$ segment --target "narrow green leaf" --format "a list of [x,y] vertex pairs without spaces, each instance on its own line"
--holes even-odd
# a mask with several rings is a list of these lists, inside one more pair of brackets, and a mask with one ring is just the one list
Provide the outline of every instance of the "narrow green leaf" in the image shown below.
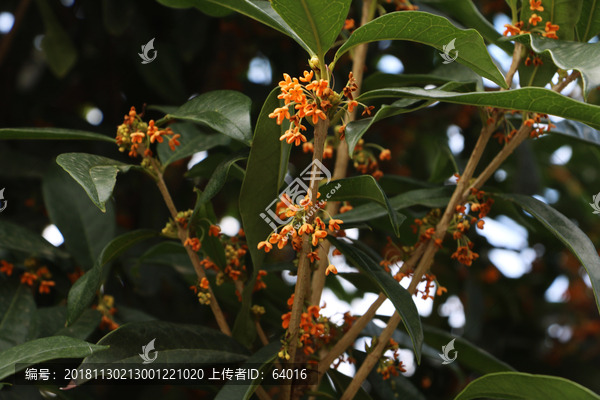
[[115,143],[115,139],[111,137],[97,133],[77,130],[56,128],[2,128],[0,131],[0,140],[9,140],[13,139],[24,140],[97,140]]
[[114,237],[115,223],[115,216],[114,205],[109,202],[105,213],[101,212],[98,208],[91,203],[88,195],[80,185],[62,168],[58,164],[52,163],[42,182],[42,189],[45,203],[50,219],[58,228],[64,237],[66,248],[81,268],[86,271],[91,268],[107,243]]
[[217,4],[207,0],[195,0],[194,6],[201,11],[206,14],[210,16],[220,18],[232,14],[233,10],[223,7]]
[[404,97],[471,105],[503,108],[507,109],[553,115],[582,122],[596,129],[600,129],[600,107],[577,101],[548,89],[538,88],[524,88],[508,91],[503,91],[475,93],[463,93],[447,92],[436,89],[426,90],[419,88],[391,88],[371,91],[360,96],[359,100],[364,101],[376,98],[393,98]]
[[584,96],[587,97],[591,90],[600,87],[600,66],[596,61],[600,56],[600,43],[577,43],[560,40],[550,39],[535,35],[526,34],[510,38],[521,43],[532,49],[537,53],[550,57],[555,64],[560,68],[566,70],[576,70],[580,72],[583,82]]
[[487,374],[499,372],[516,371],[511,366],[498,359],[486,351],[476,346],[472,343],[465,339],[460,337],[456,337],[447,332],[431,326],[423,325],[425,339],[425,343],[435,348],[440,350],[452,340],[455,339],[454,347],[458,354],[457,361],[465,367],[482,374]]
[[466,400],[480,398],[488,398],[514,400],[598,400],[600,397],[590,390],[576,383],[563,378],[541,375],[534,375],[516,372],[501,372],[486,375],[470,383],[454,400]]
[[171,150],[167,142],[159,143],[157,147],[158,156],[161,162],[164,167],[174,162],[192,155],[195,153],[208,150],[218,146],[225,146],[229,145],[231,141],[229,137],[218,134],[204,134],[198,127],[191,123],[176,123],[170,125],[174,132],[182,136],[178,138],[180,145],[176,147],[175,151]]
[[[0,352],[0,379],[3,379],[20,371],[27,367],[38,363],[55,359],[68,358],[83,358],[108,348],[108,346],[97,345],[88,343],[74,338],[58,336],[34,340]],[[17,362],[20,364],[18,370],[16,367]]]
[[197,204],[201,205],[211,200],[222,188],[226,181],[231,167],[234,166],[237,161],[247,159],[249,154],[249,149],[245,148],[237,152],[233,153],[225,158],[219,165],[214,172],[210,180],[198,200]]
[[152,247],[143,254],[136,262],[136,267],[143,263],[160,264],[172,266],[177,271],[182,274],[195,274],[195,271],[190,259],[184,246],[179,242],[166,241],[158,244]]
[[578,20],[576,27],[578,36],[580,42],[587,42],[594,37],[600,32],[600,2],[597,0],[583,0],[582,9],[579,21]]
[[170,115],[174,118],[182,120],[187,120],[208,125],[212,128],[221,133],[248,145],[252,143],[252,134],[250,117],[251,99],[239,92],[227,90],[220,91],[214,91],[203,94],[187,102]]
[[274,9],[311,50],[312,55],[316,55],[322,58],[327,52],[333,44],[341,31],[350,8],[351,0],[332,0],[328,1],[314,0],[272,0],[271,2]]
[[363,43],[384,40],[407,40],[429,45],[440,51],[444,51],[443,47],[455,39],[454,45],[456,53],[451,53],[451,56],[457,55],[456,61],[470,68],[480,75],[489,79],[503,88],[507,88],[505,79],[494,63],[488,52],[483,39],[475,29],[464,30],[458,29],[445,18],[428,13],[416,11],[403,11],[390,13],[380,17],[356,29],[347,41],[336,53],[335,60],[347,51]]
[[37,0],[37,5],[41,14],[45,29],[45,34],[41,43],[41,47],[50,68],[55,75],[59,78],[64,77],[74,65],[77,60],[77,52],[72,42],[67,33],[60,24],[56,18],[51,8],[46,0]]
[[[582,8],[583,0],[545,0],[541,3],[545,11],[533,10],[532,11],[528,1],[522,1],[520,20],[525,22],[526,28],[530,18],[534,13],[543,19],[538,23],[537,27],[544,27],[548,21],[561,27],[556,33],[560,40],[564,40],[571,41],[575,39],[575,26],[580,17]],[[528,30],[534,29],[533,24]]]
[[116,182],[116,176],[118,172],[127,172],[133,166],[114,160],[108,158],[90,154],[82,153],[65,153],[58,156],[56,162],[76,180],[84,189],[92,201],[102,212],[106,212],[105,202],[110,199]]
[[[157,356],[156,362],[163,364],[189,363],[193,364],[210,363],[226,363],[245,362],[248,358],[248,352],[244,347],[228,336],[218,331],[204,326],[173,323],[162,321],[145,321],[128,323],[111,332],[98,341],[98,345],[109,346],[108,350],[100,352],[86,358],[79,368],[98,368],[103,366],[127,363],[134,363],[142,365],[143,360],[139,354],[143,347],[153,340]],[[78,386],[87,380],[77,380]]]
[[8,249],[27,253],[28,254],[38,254],[50,257],[58,256],[64,258],[68,258],[69,254],[55,247],[46,240],[39,234],[31,231],[21,226],[4,220],[0,220],[0,248]]
[[556,128],[554,128],[549,132],[552,134],[558,134],[573,138],[589,144],[600,146],[600,131],[593,129],[582,123],[575,121],[567,120],[563,120],[556,123]]
[[102,315],[99,311],[90,309],[86,310],[78,320],[71,327],[64,327],[67,313],[67,307],[63,305],[58,306],[39,308],[36,314],[37,324],[39,328],[39,332],[36,338],[41,338],[53,336],[67,336],[82,340],[86,340],[95,330],[100,324]]
[[[352,377],[345,375],[338,371],[334,369],[328,369],[327,373],[333,382],[337,392],[340,397],[346,390],[352,381]],[[359,387],[358,391],[356,393],[352,399],[359,400],[372,400],[371,396],[365,391],[363,387]]]
[[27,285],[21,284],[15,276],[13,279],[6,279],[0,285],[0,351],[24,343],[27,339],[33,326],[33,320],[35,316],[36,309],[36,305],[30,289]]
[[435,150],[432,154],[434,158],[431,175],[428,182],[437,183],[443,183],[455,173],[459,173],[459,169],[455,159],[446,141],[438,141],[435,145]]
[[[278,353],[281,348],[281,343],[277,341],[264,346],[250,357],[246,363],[249,368],[256,368],[256,365],[261,364],[261,367],[257,368],[259,372],[258,376],[262,376],[264,373],[276,359]],[[237,384],[233,381],[227,382],[219,392],[215,398],[215,400],[229,400],[233,399],[240,400],[248,400],[252,395],[260,383],[261,378],[258,378],[248,385],[244,384],[244,385]]]
[[336,239],[328,235],[327,238],[348,260],[379,287],[391,301],[395,308],[402,318],[403,323],[411,337],[417,361],[420,365],[423,341],[423,332],[419,315],[415,304],[409,292],[405,289],[388,273],[374,261],[364,253],[353,246],[341,240]]
[[[396,211],[416,205],[422,205],[428,207],[443,207],[447,205],[452,194],[453,188],[443,187],[442,188],[420,189],[407,192],[389,199],[391,206]],[[378,204],[365,204],[353,208],[353,209],[342,214],[337,214],[334,218],[343,220],[345,224],[364,222],[387,215],[387,210]]]
[[137,230],[120,236],[114,239],[104,247],[93,268],[88,271],[76,281],[69,291],[67,305],[68,309],[67,313],[66,326],[71,326],[92,303],[102,282],[102,269],[105,264],[115,259],[123,253],[130,247],[139,242],[159,235],[158,232],[150,230]]
[[362,175],[360,176],[336,180],[321,186],[319,190],[325,201],[342,201],[356,199],[365,199],[373,201],[386,208],[393,228],[396,235],[399,236],[399,228],[401,224],[406,218],[405,216],[395,212],[387,197],[375,179],[369,175]]
[[497,42],[503,36],[496,31],[495,27],[481,14],[475,5],[472,0],[420,0],[420,2],[430,6],[445,13],[467,27],[475,29],[489,42],[498,46],[510,55],[513,53],[513,45],[506,42]]
[[550,206],[532,197],[516,194],[496,194],[498,197],[515,203],[531,214],[561,241],[579,260],[588,273],[592,284],[597,305],[600,311],[600,258],[594,245],[585,233],[570,220]]
[[190,220],[190,230],[196,230],[196,236],[200,239],[203,253],[211,259],[223,271],[227,265],[227,261],[223,245],[219,237],[213,236],[209,236],[209,229],[211,225],[216,225],[216,216],[212,205],[209,201],[201,205],[199,202],[201,195],[201,191],[197,190],[198,198],[194,211]]

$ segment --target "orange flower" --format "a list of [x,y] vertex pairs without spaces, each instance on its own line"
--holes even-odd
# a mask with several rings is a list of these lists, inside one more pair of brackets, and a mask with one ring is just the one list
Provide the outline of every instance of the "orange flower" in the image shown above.
[[313,246],[317,246],[319,242],[319,239],[322,239],[326,237],[327,235],[326,231],[322,230],[316,230],[314,234],[312,236],[312,244]]
[[298,234],[302,235],[306,233],[307,234],[314,232],[314,230],[313,226],[307,223],[304,223],[298,231]]
[[434,242],[434,244],[437,248],[442,249],[443,249],[442,242],[444,241],[441,239],[435,239]]
[[342,206],[339,211],[340,214],[351,210],[354,208],[351,205],[347,204],[343,206]]
[[49,294],[50,292],[50,287],[56,286],[54,281],[43,280],[45,281],[41,281],[39,288],[39,293],[44,293]]
[[379,158],[382,161],[387,160],[391,160],[391,152],[389,149],[385,149],[380,153]]
[[283,123],[284,119],[290,119],[290,115],[287,104],[286,106],[280,108],[276,108],[273,112],[269,114],[269,118],[276,118],[277,124],[280,125]]
[[504,26],[506,29],[503,34],[505,36],[509,36],[509,34],[513,36],[518,35],[521,33],[521,29],[519,27],[511,25],[512,24],[505,24]]
[[282,322],[282,326],[285,330],[286,329],[289,327],[291,316],[291,312],[289,312],[281,316]]
[[447,292],[447,288],[443,287],[444,286],[439,286],[436,293],[437,296],[441,296],[443,293]]
[[130,135],[131,137],[132,143],[142,143],[142,138],[146,137],[144,136],[146,135],[142,132],[135,132]]
[[190,238],[188,237],[184,243],[184,247],[185,246],[189,245],[195,252],[199,251],[201,247],[201,244],[198,238]]
[[208,289],[209,287],[209,280],[208,282],[207,278],[203,277],[200,283],[200,287],[204,289]]
[[353,113],[354,107],[358,106],[358,102],[354,100],[349,102],[348,103],[348,111]]
[[38,276],[39,277],[46,276],[50,276],[50,273],[47,267],[45,266],[41,266],[43,267],[38,268],[36,272],[36,273]]
[[326,228],[325,224],[321,219],[320,217],[316,217],[315,222],[315,227],[317,227],[321,229],[321,230],[325,230]]
[[319,257],[317,252],[315,251],[314,251],[307,254],[307,258],[309,258],[311,262],[311,263],[316,261],[314,260],[320,260],[320,257]]
[[303,144],[303,152],[306,153],[313,153],[314,151],[314,147],[313,143],[309,142]]
[[220,236],[221,229],[219,226],[215,225],[211,225],[209,228],[209,236],[213,236],[218,237]]
[[333,158],[333,150],[334,150],[333,146],[326,146],[323,152],[323,159]]
[[484,229],[484,227],[485,221],[481,220],[480,219],[477,223],[477,227],[480,229]]
[[327,88],[329,84],[327,80],[320,79],[319,81],[313,81],[309,84],[306,87],[307,90],[313,90],[316,94],[319,97],[323,96],[323,91]]
[[537,26],[537,23],[542,21],[542,17],[541,17],[534,13],[530,18],[529,21],[529,23],[535,25],[533,26]]
[[544,11],[544,7],[541,6],[542,0],[530,0],[530,10],[534,11],[538,11],[542,12]]
[[169,139],[168,144],[171,150],[173,151],[177,148],[175,147],[180,145],[180,143],[177,139],[182,136],[179,134],[175,134]]
[[310,73],[306,71],[303,72],[304,77],[300,77],[299,80],[307,83],[311,81],[313,77],[313,71],[310,71]]
[[345,22],[344,26],[344,30],[349,30],[354,29],[355,25],[355,23],[354,19],[346,19]]
[[378,181],[380,178],[384,176],[384,173],[380,170],[376,170],[378,171],[373,172],[372,176]]
[[8,276],[11,276],[14,268],[14,265],[4,260],[1,260],[0,263],[0,272],[4,273]]
[[558,38],[555,32],[559,30],[561,28],[557,25],[550,24],[552,23],[547,21],[545,29],[545,34],[544,32],[543,36],[554,39],[558,39]]
[[333,264],[330,264],[325,271],[326,275],[329,275],[330,273],[337,274],[338,272],[336,268]]
[[333,219],[332,217],[329,221],[329,229],[332,231],[337,230],[341,229],[340,228],[339,224],[343,224],[343,221],[338,219]]
[[26,284],[30,286],[32,286],[33,282],[38,279],[37,275],[33,274],[34,273],[25,272],[21,277],[21,282],[22,284]]

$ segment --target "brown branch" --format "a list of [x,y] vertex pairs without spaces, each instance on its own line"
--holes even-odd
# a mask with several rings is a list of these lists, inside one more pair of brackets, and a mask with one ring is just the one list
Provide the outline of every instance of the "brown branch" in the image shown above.
[[[182,244],[184,244],[188,237],[186,230],[177,222],[177,210],[164,181],[162,172],[153,158],[150,159],[157,175],[157,185],[170,212],[173,219],[177,225],[178,231],[178,236]],[[211,295],[210,304],[209,304],[221,331],[231,337],[231,331],[229,327],[211,287],[209,286],[208,290]],[[206,277],[205,271],[201,264],[197,253],[188,244],[185,248],[192,263],[199,280]]]
[[562,92],[563,89],[574,80],[578,78],[581,74],[577,71],[573,71],[570,75],[565,78],[564,80],[553,87],[552,90],[558,93]]
[[[302,249],[299,255],[299,258],[296,283],[288,333],[285,339],[289,342],[288,353],[290,356],[289,362],[294,364],[298,342],[298,332],[305,299],[310,288],[310,261],[306,255],[312,251],[311,239],[309,234],[304,234],[302,238]],[[315,138],[314,143],[313,165],[311,171],[311,177],[309,185],[310,199],[312,204],[311,207],[316,207],[318,202],[318,185],[319,181],[315,178],[319,175],[318,166],[314,162],[315,160],[322,161],[323,151],[329,125],[329,118],[325,120],[319,120],[315,125],[314,134]],[[284,400],[289,399],[291,394],[291,385],[284,385],[281,395]],[[314,210],[305,223],[311,224],[317,216]]]
[[[328,263],[327,259],[331,245],[329,241],[324,242],[320,251],[318,268],[313,276],[310,303],[314,305],[319,305],[322,293],[325,283],[325,273]],[[354,98],[359,96],[364,73],[368,44],[364,43],[355,48],[352,70],[358,89],[354,93]],[[348,145],[346,140],[341,140],[337,148],[336,155],[336,160],[332,180],[345,179],[350,158]],[[361,26],[367,23],[373,19],[375,11],[377,5],[377,1],[371,0],[364,0],[362,9]],[[339,203],[335,202],[327,203],[326,212],[333,216],[338,213]],[[355,121],[357,110],[355,109],[349,116],[349,121]]]
[[[514,76],[517,71],[519,66],[522,59],[523,52],[524,46],[520,43],[516,42],[514,48],[512,61],[508,72],[506,76],[506,82],[509,89],[511,88]],[[507,89],[500,89],[503,90],[509,90]]]

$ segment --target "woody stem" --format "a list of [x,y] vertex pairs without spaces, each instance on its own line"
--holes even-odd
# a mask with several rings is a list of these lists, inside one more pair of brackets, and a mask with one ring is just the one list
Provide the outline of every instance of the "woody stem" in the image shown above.
[[[294,363],[295,359],[298,341],[298,330],[305,299],[309,290],[310,273],[309,260],[307,256],[312,250],[312,246],[309,233],[302,235],[302,250],[300,251],[299,258],[297,276],[288,334],[286,338],[289,344],[288,351],[290,358],[290,363]],[[318,187],[319,180],[315,179],[319,176],[318,164],[314,162],[315,160],[322,161],[323,151],[329,125],[329,118],[323,120],[319,119],[315,125],[314,134],[314,150],[312,167],[309,188],[311,207],[317,207]],[[282,392],[284,400],[290,398],[291,390],[291,385],[284,385]],[[312,211],[305,223],[312,224],[316,216],[316,212]]]
[[[164,181],[162,172],[153,158],[149,158],[151,161],[158,178],[157,185],[169,210],[171,215],[177,226],[178,236],[183,245],[188,238],[186,230],[177,222],[177,210]],[[210,301],[210,306],[221,331],[231,337],[231,331],[228,325],[211,287],[209,286],[208,290],[211,296]],[[185,248],[192,263],[199,280],[206,278],[206,273],[200,262],[198,255],[189,245],[185,245]]]

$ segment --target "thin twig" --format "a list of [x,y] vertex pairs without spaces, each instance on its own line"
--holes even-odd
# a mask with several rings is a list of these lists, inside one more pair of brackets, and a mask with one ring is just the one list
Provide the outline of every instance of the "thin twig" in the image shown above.
[[[177,222],[177,211],[164,180],[162,172],[153,158],[150,158],[151,161],[158,178],[157,185],[169,210],[174,221],[176,222],[178,230],[178,237],[183,245],[188,238],[186,230]],[[210,304],[209,304],[221,331],[231,337],[231,331],[211,287],[209,286],[208,290],[211,295]],[[201,264],[197,253],[188,244],[185,248],[192,263],[199,280],[206,277],[205,271]]]
[[574,80],[578,78],[581,74],[577,71],[574,71],[562,81],[552,88],[552,90],[558,93],[562,92],[563,89]]

